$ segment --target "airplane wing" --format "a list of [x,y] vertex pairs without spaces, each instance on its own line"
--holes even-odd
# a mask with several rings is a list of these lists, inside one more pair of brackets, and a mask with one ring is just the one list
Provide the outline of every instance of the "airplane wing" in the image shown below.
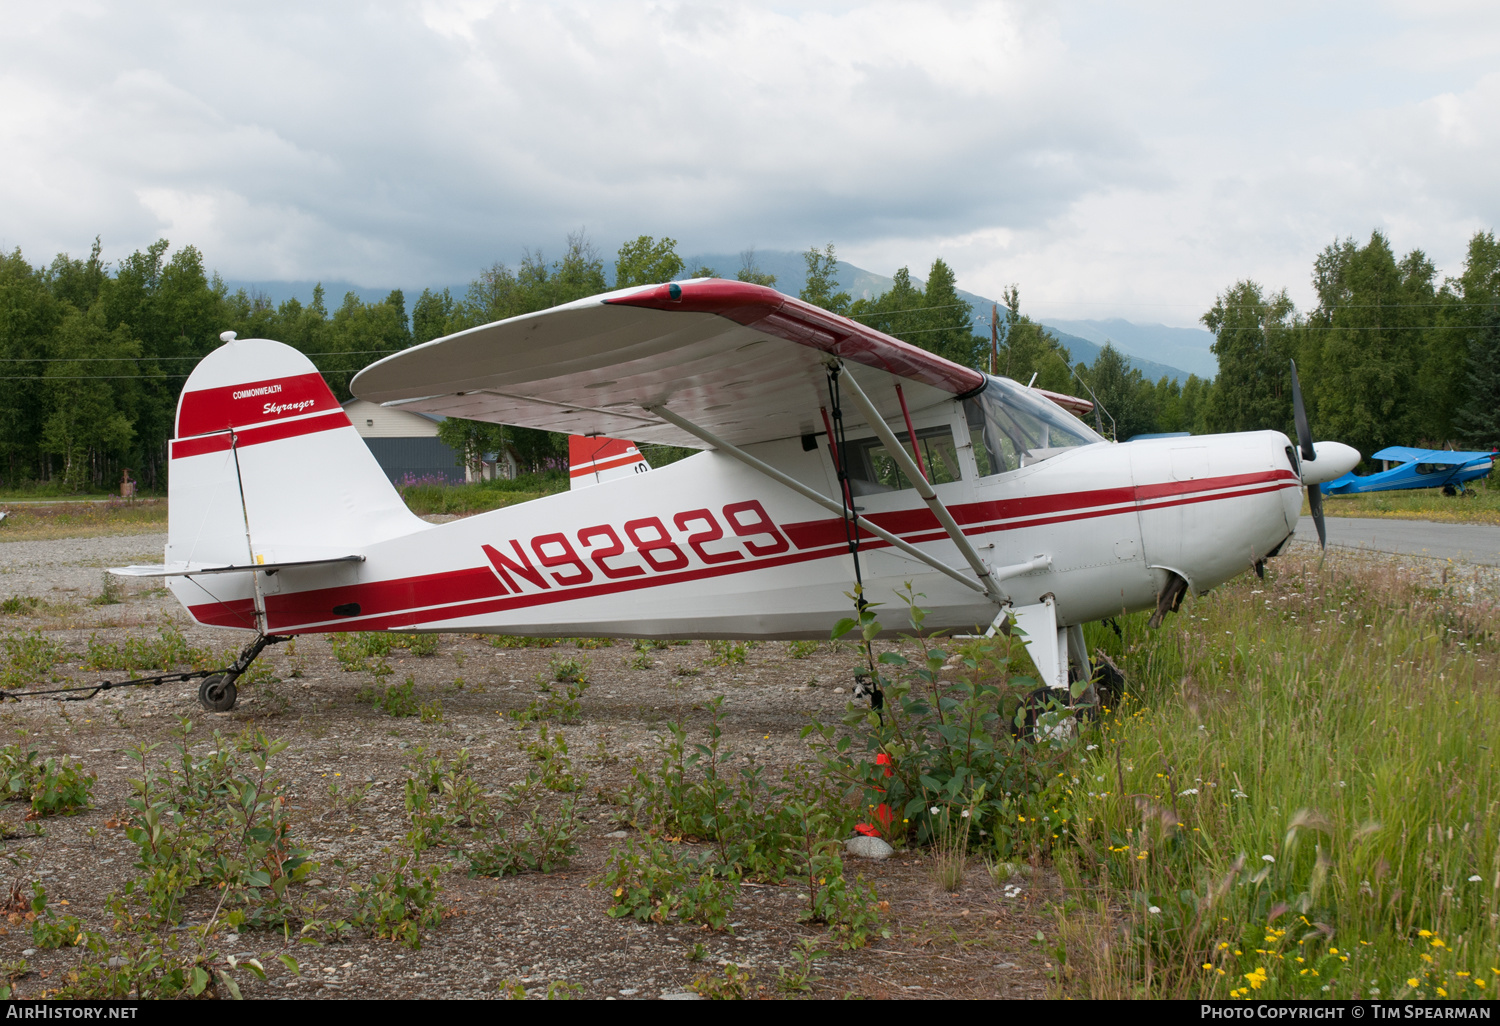
[[1494,454],[1488,452],[1439,450],[1423,449],[1401,446],[1391,446],[1374,454],[1371,459],[1398,462],[1417,462],[1428,464],[1460,466],[1480,460],[1491,459]]
[[696,448],[703,442],[648,410],[659,404],[737,446],[823,431],[819,408],[829,405],[825,360],[838,356],[886,416],[900,417],[899,385],[911,411],[983,388],[985,376],[862,325],[765,287],[720,279],[699,279],[622,290],[474,328],[417,346],[369,365],[354,378],[350,388],[360,398],[409,410],[581,435],[598,434]]
[[1093,411],[1095,405],[1092,401],[1069,395],[1050,391],[1033,386],[1032,391],[1040,395],[1071,413],[1080,417]]

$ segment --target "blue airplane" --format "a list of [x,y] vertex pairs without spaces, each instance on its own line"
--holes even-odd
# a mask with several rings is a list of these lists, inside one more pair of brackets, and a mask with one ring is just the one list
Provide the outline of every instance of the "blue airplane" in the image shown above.
[[1371,459],[1397,464],[1375,474],[1359,476],[1351,472],[1319,486],[1325,495],[1339,495],[1391,490],[1426,488],[1441,488],[1462,491],[1465,483],[1489,475],[1496,453],[1489,452],[1432,450],[1401,446],[1391,446],[1374,454]]

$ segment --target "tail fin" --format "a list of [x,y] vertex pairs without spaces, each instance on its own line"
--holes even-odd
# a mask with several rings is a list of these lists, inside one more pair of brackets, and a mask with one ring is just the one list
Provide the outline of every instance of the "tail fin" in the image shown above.
[[628,441],[601,436],[583,436],[573,435],[569,438],[570,476],[570,489],[575,490],[633,474],[650,471],[650,465],[634,444]]
[[311,362],[297,350],[272,340],[231,340],[205,357],[192,372],[181,395],[170,454],[167,564],[274,563],[348,555],[373,542],[421,530],[428,526],[411,514]]

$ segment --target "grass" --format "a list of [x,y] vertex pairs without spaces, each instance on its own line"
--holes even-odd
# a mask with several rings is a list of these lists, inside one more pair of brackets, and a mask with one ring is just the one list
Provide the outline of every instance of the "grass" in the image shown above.
[[524,502],[546,495],[568,490],[569,480],[563,471],[551,471],[546,473],[522,475],[513,480],[499,479],[460,485],[418,484],[397,487],[398,491],[413,513],[418,515],[449,514],[467,516]]
[[67,538],[145,534],[165,531],[167,520],[167,502],[161,499],[143,499],[130,502],[115,501],[98,503],[66,502],[41,505],[13,505],[8,508],[5,520],[0,523],[0,542],[50,540]]
[[1056,807],[1054,860],[1070,896],[1058,917],[1059,991],[1077,996],[1172,998],[1489,998],[1500,988],[1500,777],[1495,762],[1500,615],[1495,601],[1461,583],[1439,587],[1396,566],[1331,555],[1325,564],[1274,560],[1265,583],[1250,576],[1187,604],[1175,620],[1151,633],[1140,616],[1123,618],[1124,641],[1102,630],[1091,640],[1119,653],[1134,696],[1087,738],[1066,799]]
[[[1428,520],[1458,523],[1500,524],[1500,485],[1494,485],[1487,478],[1468,484],[1466,494],[1445,497],[1439,489],[1419,489],[1324,497],[1325,515],[1335,517],[1361,517]],[[1310,515],[1305,499],[1302,515]]]

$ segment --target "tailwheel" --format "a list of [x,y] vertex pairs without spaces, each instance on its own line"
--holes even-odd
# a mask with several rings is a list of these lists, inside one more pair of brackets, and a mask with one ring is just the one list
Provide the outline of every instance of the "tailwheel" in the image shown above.
[[225,674],[216,674],[203,679],[199,689],[199,701],[206,711],[222,713],[230,711],[234,707],[237,697],[237,689],[232,676]]

